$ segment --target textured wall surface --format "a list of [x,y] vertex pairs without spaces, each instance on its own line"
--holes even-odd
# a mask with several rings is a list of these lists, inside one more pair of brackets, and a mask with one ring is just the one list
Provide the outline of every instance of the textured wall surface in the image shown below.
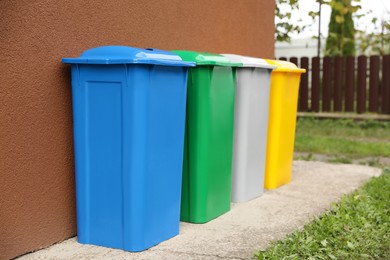
[[0,222],[0,259],[5,259],[44,247],[72,236],[76,234],[75,217],[74,166],[73,155],[70,68],[60,63],[61,58],[78,56],[83,50],[101,45],[124,45],[168,49],[189,49],[221,53],[235,53],[269,58],[273,57],[274,0],[155,0],[70,1],[56,0],[0,0],[0,7]]

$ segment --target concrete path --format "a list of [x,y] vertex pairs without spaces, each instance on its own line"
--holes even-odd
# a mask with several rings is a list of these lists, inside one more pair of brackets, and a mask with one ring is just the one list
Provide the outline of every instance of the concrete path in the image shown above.
[[295,230],[301,228],[307,223],[330,207],[331,203],[339,200],[342,195],[352,192],[373,176],[380,176],[380,169],[357,165],[330,164],[319,162],[295,161],[293,167],[293,181],[289,184],[275,190],[268,191],[261,197],[246,203],[233,204],[230,212],[206,224],[199,225],[186,223],[181,223],[180,235],[141,253],[130,253],[124,251],[88,245],[81,245],[73,238],[39,251],[20,257],[19,260],[42,259],[173,259],[250,259],[256,251],[266,248],[272,240],[280,239]]

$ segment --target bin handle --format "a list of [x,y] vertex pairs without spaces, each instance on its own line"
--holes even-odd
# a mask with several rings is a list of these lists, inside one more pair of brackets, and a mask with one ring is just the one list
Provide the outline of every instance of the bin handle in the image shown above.
[[156,50],[153,48],[145,48],[145,50],[152,51]]

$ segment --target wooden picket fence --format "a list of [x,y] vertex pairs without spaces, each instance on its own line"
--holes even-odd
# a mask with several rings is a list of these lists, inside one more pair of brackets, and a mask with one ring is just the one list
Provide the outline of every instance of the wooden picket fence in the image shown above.
[[[351,112],[362,113],[369,112],[385,114],[390,114],[390,54],[383,56],[335,57],[325,57],[321,58],[317,57],[310,58],[306,57],[297,58],[292,56],[289,61],[307,70],[307,73],[302,75],[301,79],[299,97],[299,106],[298,108],[300,112]],[[284,57],[280,57],[281,60],[288,60]]]

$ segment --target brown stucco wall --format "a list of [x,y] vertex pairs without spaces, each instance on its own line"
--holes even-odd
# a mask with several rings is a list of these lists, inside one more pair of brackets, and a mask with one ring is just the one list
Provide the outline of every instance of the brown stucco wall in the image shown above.
[[75,235],[75,203],[71,97],[69,68],[61,63],[61,58],[77,56],[85,49],[101,45],[124,45],[168,49],[189,49],[221,53],[234,53],[272,58],[274,50],[273,36],[274,0],[136,0],[85,0],[75,1],[53,0],[0,0],[0,202],[0,259],[5,259],[38,249]]

